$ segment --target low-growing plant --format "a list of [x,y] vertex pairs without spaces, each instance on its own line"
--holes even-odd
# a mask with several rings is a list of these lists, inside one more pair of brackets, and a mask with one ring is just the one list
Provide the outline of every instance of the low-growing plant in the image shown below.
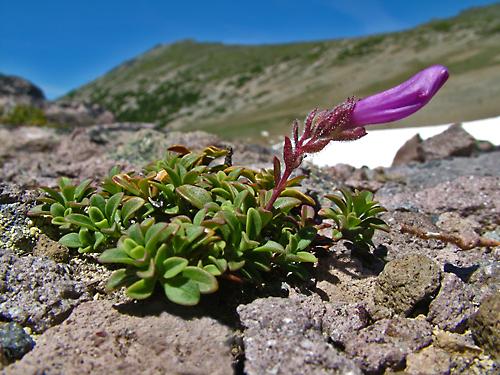
[[[408,81],[388,91],[360,100],[351,98],[331,110],[314,110],[307,116],[300,134],[298,120],[293,124],[292,138],[285,137],[282,161],[275,156],[272,169],[257,171],[250,168],[231,166],[230,151],[211,146],[197,153],[182,146],[171,146],[163,159],[152,162],[139,173],[132,172],[124,173],[114,168],[99,186],[92,188],[88,179],[77,186],[71,185],[69,179],[61,178],[58,189],[42,188],[41,203],[31,214],[48,217],[61,233],[60,243],[84,253],[100,251],[99,262],[120,266],[113,273],[108,283],[110,289],[125,287],[128,296],[135,299],[150,297],[159,284],[170,301],[189,306],[197,304],[201,295],[216,292],[220,278],[258,284],[265,282],[264,274],[271,272],[307,279],[309,266],[317,261],[314,251],[317,228],[321,221],[315,200],[299,188],[303,177],[294,174],[307,154],[319,152],[332,141],[354,140],[366,135],[364,125],[396,120],[408,116],[426,104],[448,78],[446,67],[434,66],[419,73]],[[343,190],[343,196],[328,195],[336,206],[322,209],[319,213],[335,222],[332,240],[345,239],[360,247],[371,246],[374,230],[388,230],[386,224],[375,216],[384,211],[369,192],[350,192]]]
[[332,230],[332,238],[337,240],[342,239],[350,241],[353,245],[359,249],[365,249],[368,245],[373,246],[372,238],[376,230],[389,231],[389,226],[381,219],[376,216],[387,210],[377,202],[373,200],[373,194],[368,191],[355,191],[354,194],[345,189],[341,189],[341,195],[334,194],[325,196],[334,203],[334,207],[330,208],[322,208],[319,213],[323,217],[334,221],[335,226]]
[[33,106],[25,105],[16,105],[13,109],[2,115],[0,112],[0,122],[13,125],[35,125],[40,126],[47,125],[48,123],[47,117],[42,109]]

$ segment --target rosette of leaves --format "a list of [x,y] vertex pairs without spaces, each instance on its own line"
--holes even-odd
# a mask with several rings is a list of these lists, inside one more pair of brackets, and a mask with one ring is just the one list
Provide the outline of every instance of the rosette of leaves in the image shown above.
[[34,208],[29,214],[51,218],[51,223],[58,226],[61,234],[66,233],[58,241],[69,248],[77,248],[80,253],[96,252],[109,242],[116,242],[135,214],[144,205],[145,201],[142,197],[125,196],[123,192],[118,192],[110,196],[104,192],[98,193],[90,186],[91,180],[86,180],[77,186],[72,185],[70,179],[62,178],[59,182],[59,189],[41,188],[45,194],[38,199],[44,203]]
[[388,211],[376,201],[373,200],[373,194],[368,191],[359,191],[357,190],[353,193],[346,189],[341,189],[341,195],[333,194],[325,196],[334,203],[334,207],[330,208],[323,208],[318,212],[323,217],[334,221],[336,226],[333,230],[332,235],[334,240],[344,239],[353,243],[357,248],[366,249],[370,246],[374,246],[372,240],[375,230],[389,231],[389,226],[381,219],[376,215]]
[[44,195],[37,199],[42,203],[36,206],[30,211],[30,215],[37,216],[45,216],[51,218],[51,223],[57,226],[62,230],[70,228],[71,224],[66,219],[66,217],[75,213],[82,214],[89,203],[89,198],[95,189],[91,187],[91,180],[89,179],[83,181],[77,186],[71,184],[71,180],[67,178],[63,177],[59,179],[57,188],[41,187],[40,189]]
[[157,284],[161,285],[168,299],[176,303],[184,305],[196,305],[199,301],[200,295],[215,292],[218,288],[217,280],[213,275],[198,264],[190,265],[190,260],[210,243],[216,240],[211,231],[201,226],[193,224],[185,218],[167,223],[155,223],[153,219],[148,219],[140,223],[133,224],[124,236],[119,240],[116,248],[106,250],[99,258],[100,262],[107,263],[122,264],[127,267],[114,271],[108,283],[108,288],[114,289],[125,286],[127,295],[135,299],[143,299],[149,297],[153,292]]
[[307,264],[315,262],[316,258],[309,250],[315,237],[313,199],[297,189],[302,177],[291,178],[270,208],[266,208],[272,196],[277,172],[271,170],[255,171],[251,169],[228,166],[226,158],[229,151],[211,146],[196,154],[181,146],[174,146],[168,150],[164,158],[150,164],[140,173],[121,173],[114,169],[95,193],[89,196],[79,211],[64,216],[64,228],[60,242],[71,247],[78,247],[80,252],[99,251],[104,250],[100,257],[100,262],[124,266],[113,274],[108,284],[109,289],[124,287],[131,298],[140,299],[149,297],[159,284],[167,298],[176,303],[190,306],[198,303],[201,295],[214,292],[218,287],[217,278],[262,283],[264,279],[263,274],[272,271],[295,275],[303,279],[307,278]]

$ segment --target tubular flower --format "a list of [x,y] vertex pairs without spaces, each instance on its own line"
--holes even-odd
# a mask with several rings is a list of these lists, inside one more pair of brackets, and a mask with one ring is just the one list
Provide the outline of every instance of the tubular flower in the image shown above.
[[417,111],[427,104],[448,79],[449,74],[447,68],[441,65],[434,65],[423,70],[401,84],[383,92],[358,100],[354,98],[349,98],[344,102],[330,110],[319,111],[315,109],[306,117],[302,134],[299,137],[299,124],[296,120],[293,125],[292,137],[285,137],[283,152],[284,172],[281,174],[281,164],[278,158],[274,158],[275,174],[275,187],[272,195],[266,205],[266,209],[270,210],[275,201],[286,187],[289,178],[294,170],[298,168],[306,155],[318,152],[325,148],[332,141],[346,141],[358,139],[366,135],[365,125],[389,122],[402,119]]
[[390,89],[362,99],[357,102],[351,116],[350,127],[354,128],[370,124],[375,124],[396,121],[404,118],[414,113],[426,105],[447,80],[449,75],[447,68],[441,65],[433,65],[419,72],[408,80],[397,86]]

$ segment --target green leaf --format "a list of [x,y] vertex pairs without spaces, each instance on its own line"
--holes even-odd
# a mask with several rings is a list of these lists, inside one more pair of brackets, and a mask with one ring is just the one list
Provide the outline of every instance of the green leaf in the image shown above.
[[282,211],[287,212],[291,210],[293,208],[301,204],[302,202],[301,200],[296,198],[290,197],[281,197],[277,198],[273,205],[274,208],[279,210]]
[[66,209],[65,208],[63,205],[57,202],[55,203],[53,203],[50,207],[50,212],[52,216],[52,217],[56,217],[60,216],[63,217]]
[[232,194],[223,188],[217,187],[211,190],[212,193],[223,198],[227,200],[231,200],[232,198]]
[[333,229],[332,234],[332,239],[335,240],[340,240],[343,236],[342,232],[336,229]]
[[106,237],[103,233],[99,232],[96,232],[95,235],[95,242],[93,247],[95,251],[96,250],[97,250],[100,245],[105,242],[106,238]]
[[138,196],[142,195],[140,190],[131,180],[130,176],[129,176],[125,174],[119,174],[112,177],[112,181],[117,185],[121,187],[129,192],[134,195]]
[[131,265],[136,265],[136,262],[130,257],[128,255],[123,249],[119,248],[113,248],[104,251],[99,257],[98,259],[100,263],[117,263]]
[[104,214],[103,214],[99,208],[91,206],[92,207],[89,207],[88,213],[90,218],[94,224],[101,222],[101,221],[105,220]]
[[105,212],[105,208],[106,202],[103,196],[99,194],[95,194],[90,198],[90,202],[91,206],[97,207],[103,214]]
[[131,250],[129,255],[134,259],[137,260],[144,260],[146,256],[146,249],[142,246],[140,245]]
[[247,212],[246,228],[246,232],[249,238],[252,239],[256,238],[260,233],[262,229],[262,221],[261,217],[259,213],[255,208],[251,207]]
[[190,204],[199,209],[203,208],[205,204],[213,201],[210,193],[204,189],[193,185],[183,185],[176,188],[176,192],[183,198],[189,202]]
[[245,260],[240,260],[242,261],[228,261],[228,266],[229,270],[233,272],[238,270],[242,268],[245,264],[246,263]]
[[178,173],[173,169],[169,167],[165,167],[165,169],[168,173],[171,183],[176,187],[180,186],[182,183],[181,179]]
[[145,240],[146,246],[151,252],[156,245],[156,244],[166,239],[169,235],[169,231],[167,231],[168,225],[167,223],[157,223],[150,227],[146,233]]
[[140,269],[142,270],[136,272],[136,275],[141,278],[146,279],[152,278],[156,276],[157,275],[156,268],[153,258],[152,260],[151,258],[147,268],[148,269]]
[[199,289],[201,294],[206,294],[215,292],[218,288],[217,279],[210,273],[200,268],[193,266],[188,266],[182,271],[182,275],[192,280],[198,284]]
[[82,227],[87,228],[93,230],[97,229],[96,228],[91,219],[88,217],[84,215],[80,214],[70,214],[65,217],[65,220],[69,223]]
[[63,196],[66,202],[74,201],[75,200],[74,195],[76,186],[75,188],[75,186],[67,185],[68,186],[64,186],[61,190],[61,193]]
[[127,232],[128,236],[137,244],[143,244],[145,243],[143,233],[141,229],[141,225],[138,223],[136,223],[131,226],[130,227]]
[[88,245],[93,244],[94,240],[93,232],[91,232],[86,228],[80,228],[80,229],[78,233],[80,241],[83,245]]
[[285,251],[284,247],[280,244],[274,241],[269,240],[263,245],[254,249],[253,248],[253,252],[260,252],[279,253],[284,253]]
[[218,259],[212,256],[209,256],[208,259],[215,265],[216,265],[219,270],[223,273],[227,270],[227,266],[228,266],[226,259],[222,258],[220,258]]
[[143,198],[137,197],[132,197],[125,202],[121,211],[122,220],[126,223],[134,214],[136,212],[145,204],[145,200]]
[[84,245],[81,242],[77,233],[68,233],[59,239],[59,243],[67,247],[74,248],[78,248]]
[[118,208],[123,197],[124,193],[116,193],[108,199],[107,203],[106,201],[105,214],[106,216],[110,222],[114,222],[115,213]]
[[197,283],[189,278],[179,275],[173,278],[165,280],[163,285],[165,294],[168,299],[173,302],[181,305],[188,306],[193,306],[199,303],[200,297],[200,291]]
[[69,228],[68,222],[64,219],[66,218],[62,217],[58,216],[60,217],[54,217],[51,221],[51,223],[58,226],[62,226],[67,225]]
[[344,215],[347,215],[349,212],[349,210],[345,200],[341,197],[335,194],[331,194],[333,195],[326,195],[325,197],[334,203],[340,210]]
[[220,276],[222,273],[216,265],[212,264],[209,264],[205,266],[204,265],[203,269],[211,274],[215,276]]
[[280,195],[280,197],[291,197],[299,199],[299,200],[305,204],[307,204],[313,206],[315,205],[315,201],[311,197],[300,191],[296,189],[292,188],[286,188]]
[[300,251],[296,253],[301,262],[309,262],[314,263],[318,261],[318,260],[312,253],[301,251]]
[[193,224],[199,226],[203,221],[207,213],[207,209],[205,207],[197,212],[193,219]]
[[136,280],[137,278],[135,275],[128,270],[124,268],[115,271],[112,273],[106,284],[106,289],[109,290],[114,290],[120,287],[128,284]]
[[155,279],[151,278],[152,279],[142,279],[137,281],[130,286],[126,290],[126,295],[131,298],[139,300],[147,298],[153,293],[155,284]]
[[172,278],[179,274],[181,272],[186,268],[188,264],[188,260],[180,257],[171,257],[163,261],[164,272],[163,277],[166,279]]
[[66,203],[64,198],[60,193],[53,189],[46,187],[41,187],[41,191],[42,190],[50,196],[54,201],[58,202],[63,205]]
[[90,189],[89,188],[91,183],[91,179],[87,179],[83,181],[75,188],[74,197],[74,199],[77,201],[81,201],[88,192]]

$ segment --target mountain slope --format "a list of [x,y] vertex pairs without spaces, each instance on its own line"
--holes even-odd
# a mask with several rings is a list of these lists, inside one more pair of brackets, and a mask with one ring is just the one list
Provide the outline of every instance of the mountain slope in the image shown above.
[[67,98],[98,103],[115,113],[120,121],[150,121],[185,130],[202,129],[219,134],[227,138],[250,137],[257,142],[263,129],[273,134],[287,133],[291,119],[301,118],[314,106],[329,107],[352,95],[362,97],[391,86],[407,78],[421,68],[436,63],[445,64],[450,68],[451,78],[444,88],[425,110],[400,123],[420,125],[476,119],[500,114],[500,4],[472,9],[448,20],[437,20],[408,31],[351,39],[272,45],[247,46],[212,43],[199,43],[189,40],[167,45],[160,45],[132,60],[128,61],[96,80],[68,94]]

